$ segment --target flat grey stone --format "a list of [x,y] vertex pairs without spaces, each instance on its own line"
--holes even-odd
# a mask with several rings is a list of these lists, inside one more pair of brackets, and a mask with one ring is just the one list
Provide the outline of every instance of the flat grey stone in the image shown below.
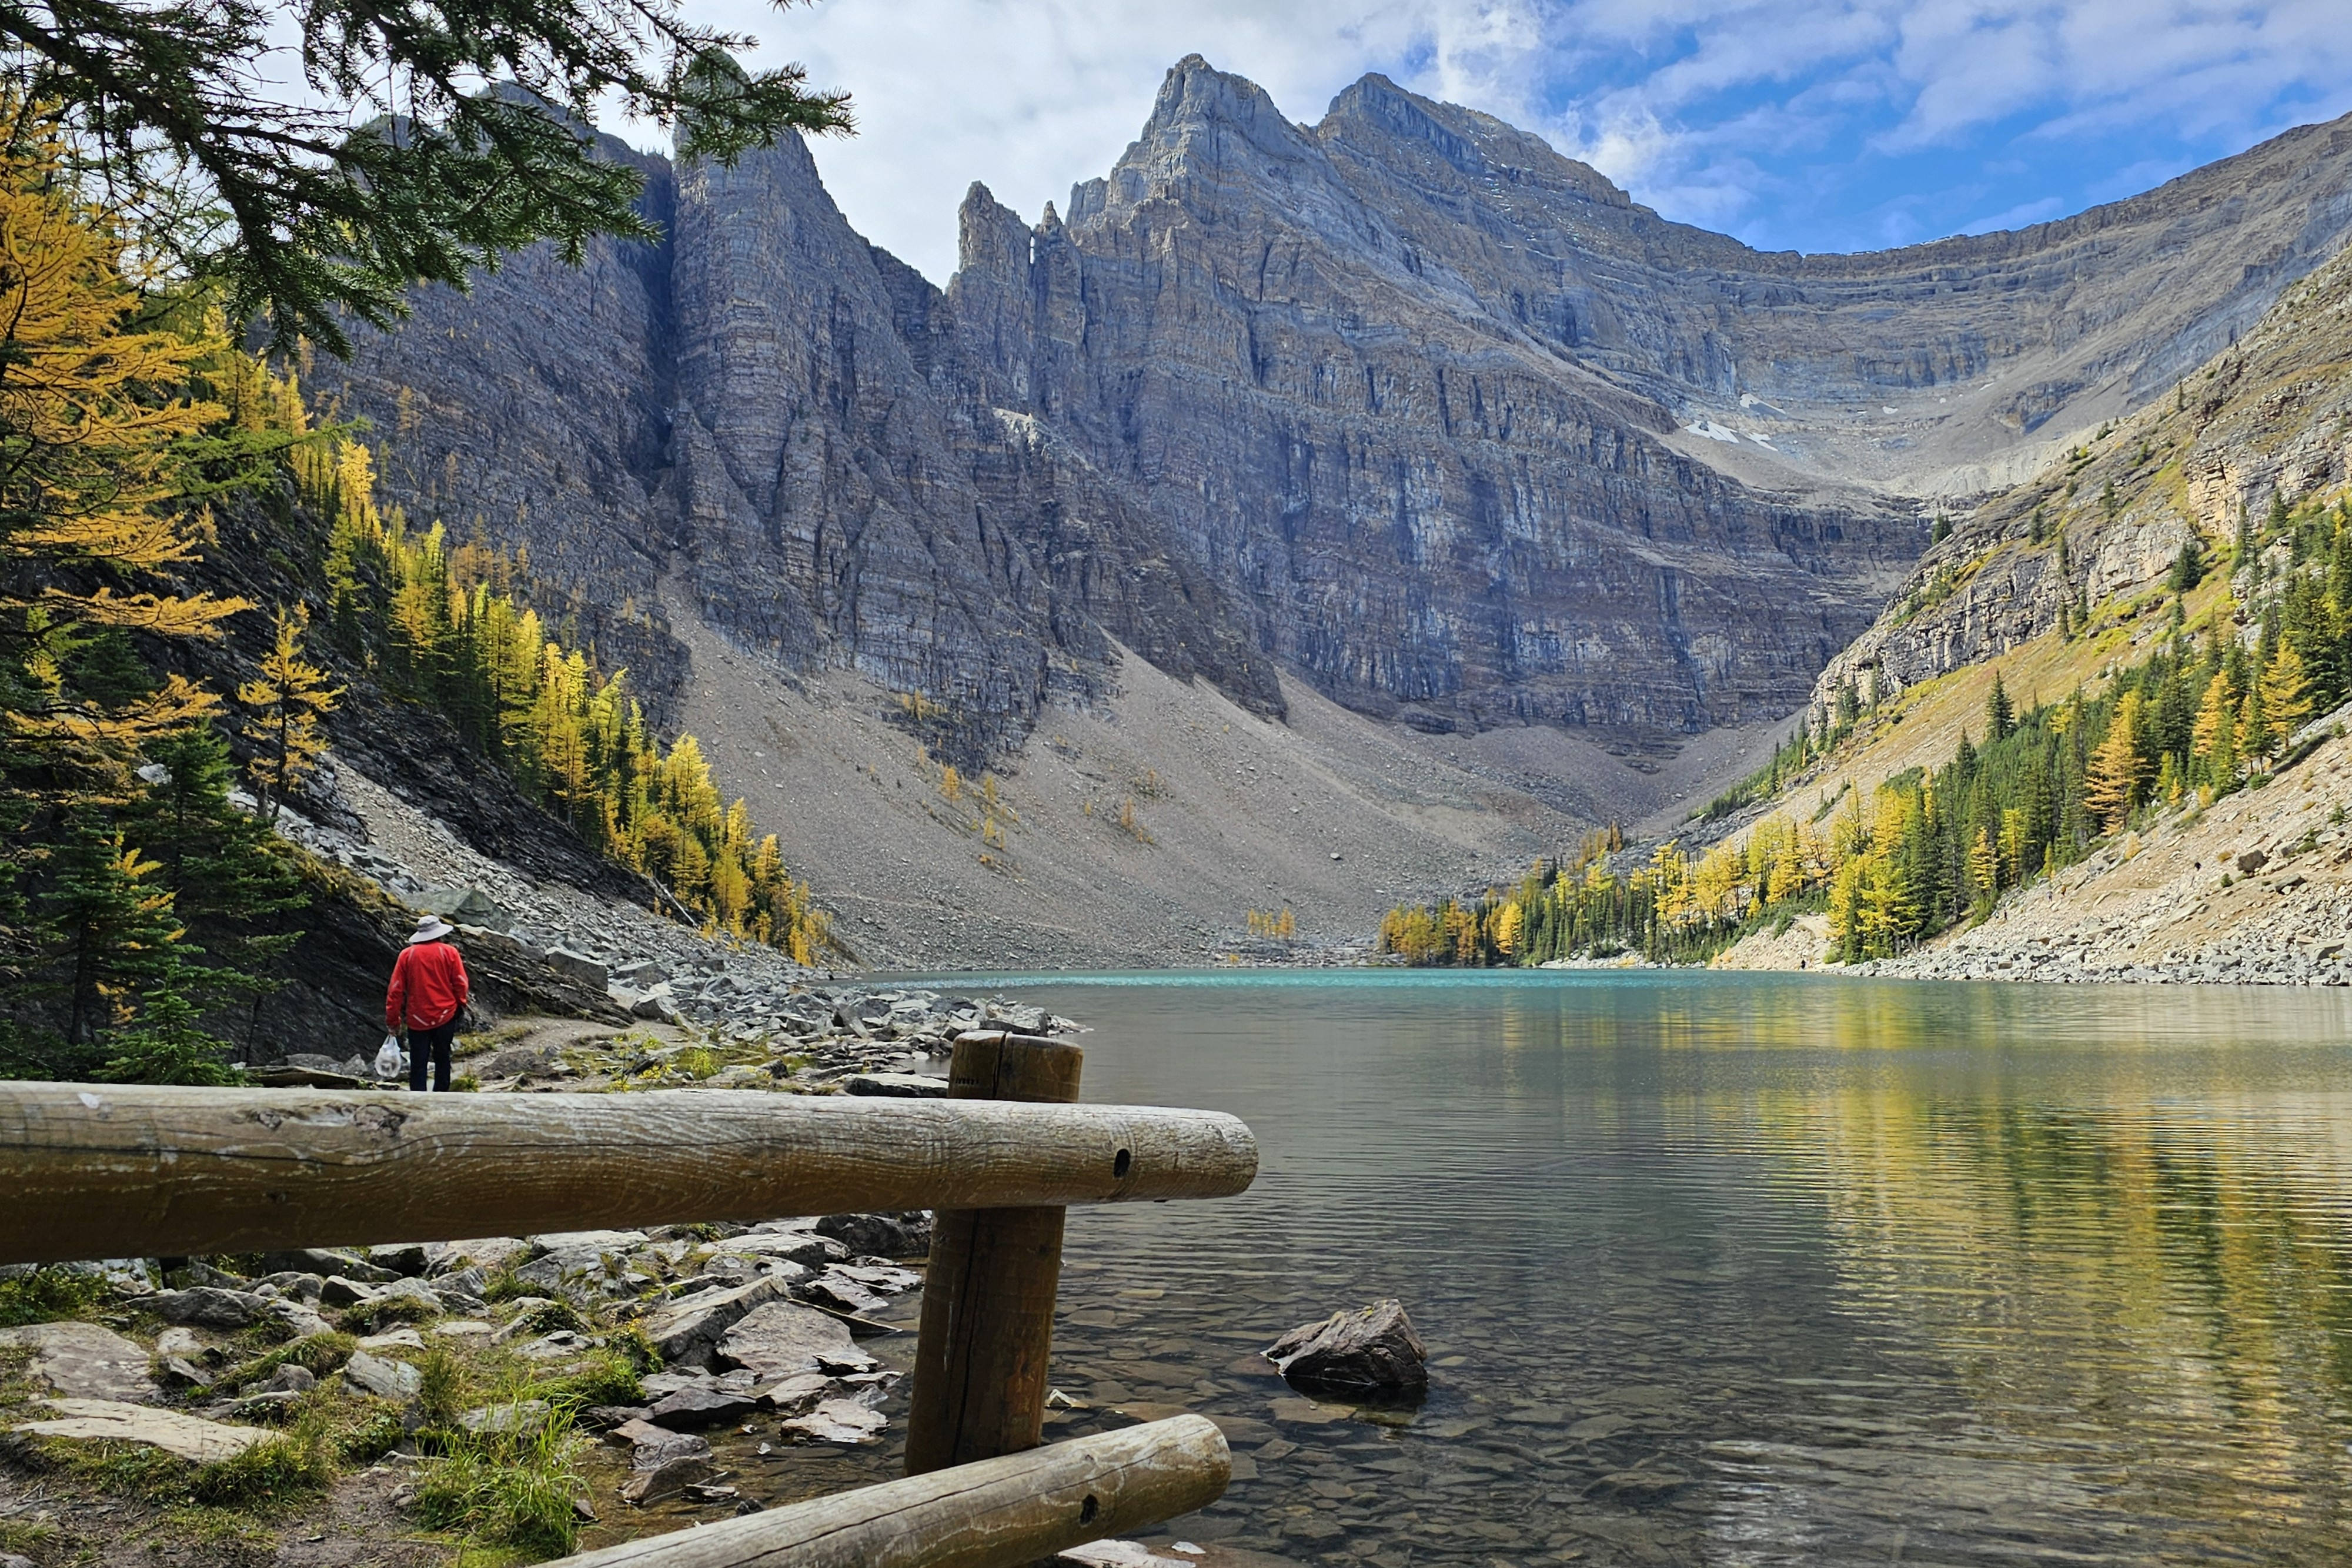
[[304,1393],[315,1387],[318,1379],[307,1367],[290,1362],[279,1364],[263,1384],[259,1393]]
[[777,1301],[760,1306],[733,1325],[717,1343],[717,1359],[728,1365],[750,1369],[761,1383],[779,1381],[801,1372],[845,1373],[868,1371],[880,1364],[874,1357],[856,1346],[846,1325],[826,1313],[792,1302]]
[[415,1396],[422,1384],[422,1373],[415,1366],[362,1351],[354,1353],[341,1370],[346,1385],[361,1392],[386,1399],[405,1400]]
[[440,1293],[419,1279],[404,1278],[381,1287],[377,1298],[379,1301],[402,1299],[414,1301],[437,1316],[446,1310],[445,1301]]
[[268,1429],[224,1425],[182,1413],[133,1404],[94,1399],[59,1398],[41,1402],[57,1415],[52,1418],[20,1425],[10,1429],[42,1437],[76,1440],[124,1442],[154,1448],[194,1463],[210,1464],[231,1458],[272,1435]]
[[166,1385],[176,1390],[188,1390],[210,1387],[215,1381],[211,1375],[182,1356],[162,1357],[162,1375]]
[[318,1299],[326,1307],[345,1308],[373,1301],[378,1294],[378,1287],[341,1275],[327,1277],[322,1282]]
[[645,1334],[667,1362],[706,1364],[721,1340],[746,1314],[777,1301],[783,1290],[775,1281],[760,1278],[735,1288],[704,1292],[688,1299],[649,1318],[645,1324]]
[[267,1314],[280,1323],[291,1338],[300,1339],[331,1333],[331,1325],[315,1311],[298,1301],[274,1301],[267,1302]]
[[525,1399],[467,1410],[458,1416],[459,1426],[469,1432],[500,1434],[514,1432],[546,1414],[551,1406],[547,1400]]
[[793,1293],[803,1300],[814,1301],[854,1315],[864,1315],[887,1305],[883,1298],[868,1290],[860,1282],[837,1270],[828,1270],[824,1273],[793,1284]]
[[264,1254],[261,1264],[266,1271],[298,1271],[327,1277],[340,1275],[363,1282],[387,1282],[396,1276],[394,1271],[364,1260],[353,1252],[331,1249],[296,1249]]
[[518,1347],[514,1354],[534,1360],[554,1360],[581,1354],[593,1348],[593,1342],[587,1336],[576,1331],[565,1329],[554,1331]]
[[851,1095],[898,1098],[945,1098],[947,1092],[947,1080],[924,1075],[882,1071],[852,1073],[840,1081],[843,1090]]
[[772,1233],[752,1232],[718,1243],[716,1250],[721,1254],[781,1261],[818,1270],[848,1259],[848,1249],[836,1239],[804,1229]]
[[759,1403],[782,1416],[795,1416],[805,1413],[835,1391],[835,1380],[824,1374],[812,1371],[793,1374],[759,1394]]
[[34,1353],[27,1372],[57,1394],[67,1396],[142,1404],[154,1401],[160,1393],[149,1375],[149,1353],[134,1342],[99,1324],[78,1322],[57,1322],[0,1330],[0,1343],[28,1348]]
[[835,1398],[824,1400],[807,1414],[782,1421],[780,1430],[789,1439],[800,1442],[858,1446],[877,1441],[887,1423],[882,1414],[847,1398]]
[[661,1397],[651,1406],[646,1418],[656,1426],[677,1431],[694,1431],[739,1423],[755,1413],[759,1401],[749,1393],[715,1388],[695,1387],[681,1389]]

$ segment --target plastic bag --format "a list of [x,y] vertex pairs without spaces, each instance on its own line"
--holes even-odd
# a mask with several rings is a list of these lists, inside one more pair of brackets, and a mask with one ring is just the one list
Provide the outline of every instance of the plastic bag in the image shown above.
[[387,1033],[375,1057],[373,1067],[376,1077],[388,1080],[395,1078],[400,1074],[403,1065],[400,1043],[396,1035]]

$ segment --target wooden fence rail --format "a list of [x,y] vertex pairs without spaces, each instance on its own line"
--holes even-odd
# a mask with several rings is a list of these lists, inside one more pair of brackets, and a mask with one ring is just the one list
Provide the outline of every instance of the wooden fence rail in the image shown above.
[[1229,1115],[1188,1110],[955,1100],[896,1100],[698,1090],[613,1094],[469,1095],[0,1082],[0,1263],[224,1253],[387,1240],[433,1240],[713,1220],[748,1221],[858,1210],[969,1209],[1223,1197],[1250,1186],[1258,1156],[1247,1126]]
[[1087,1542],[1160,1521],[1213,1502],[1231,1478],[1230,1452],[1213,1423],[1191,1415],[1038,1448],[1066,1206],[1234,1196],[1255,1179],[1258,1150],[1244,1123],[1213,1112],[1076,1104],[1081,1052],[1061,1042],[989,1030],[958,1040],[948,1100],[885,1100],[716,1091],[494,1096],[0,1082],[0,1264],[207,1254],[916,1208],[938,1210],[916,1367],[907,1460],[910,1478],[564,1559],[578,1568],[1012,1568]]
[[1229,1449],[1219,1429],[1203,1416],[1186,1415],[1080,1438],[598,1550],[551,1564],[550,1568],[1013,1568],[1076,1545],[1150,1525],[1204,1506],[1221,1496],[1232,1474]]

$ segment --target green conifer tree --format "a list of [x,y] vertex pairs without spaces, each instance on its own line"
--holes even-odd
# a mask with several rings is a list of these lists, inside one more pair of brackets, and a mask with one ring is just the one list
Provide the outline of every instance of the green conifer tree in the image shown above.
[[1992,687],[1987,698],[1986,714],[1986,729],[1988,744],[1995,744],[2007,739],[2015,730],[2015,716],[2013,706],[2006,691],[2002,675],[1997,669]]
[[2202,581],[2205,565],[2200,541],[2193,538],[2181,545],[2171,566],[2168,578],[2168,588],[2175,595],[2184,595]]
[[110,1053],[95,1076],[104,1082],[191,1085],[224,1085],[237,1082],[239,1075],[226,1063],[230,1045],[201,1029],[195,1006],[189,1000],[182,977],[168,971],[157,986],[143,993],[141,1011],[135,1023],[115,1034],[108,1043]]
[[40,990],[54,998],[65,1046],[77,1057],[132,1014],[132,996],[163,983],[185,980],[180,947],[184,929],[173,912],[171,893],[156,884],[157,864],[125,845],[122,834],[94,812],[76,820],[57,849],[37,904],[45,938]]
[[307,906],[310,897],[294,852],[278,835],[228,801],[235,773],[227,742],[209,723],[167,735],[147,749],[152,765],[145,795],[123,813],[127,830],[159,864],[158,881],[173,893],[174,912],[202,941],[219,985],[257,998],[278,987],[269,971],[275,960],[299,940],[299,931],[279,930],[276,916]]

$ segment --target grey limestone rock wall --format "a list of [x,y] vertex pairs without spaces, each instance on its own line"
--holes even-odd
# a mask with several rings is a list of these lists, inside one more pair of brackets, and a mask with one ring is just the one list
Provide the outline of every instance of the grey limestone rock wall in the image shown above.
[[[1656,217],[1596,172],[1501,122],[1365,78],[1311,128],[1288,122],[1259,89],[1192,57],[1171,71],[1143,133],[1108,172],[1031,225],[975,187],[961,210],[962,267],[944,292],[850,230],[796,141],[722,169],[639,157],[662,246],[596,245],[576,272],[542,251],[515,258],[467,295],[421,290],[411,323],[310,372],[312,386],[373,423],[386,496],[467,537],[527,548],[542,592],[635,675],[657,714],[693,672],[666,618],[682,608],[788,667],[845,664],[938,706],[943,748],[983,752],[1018,740],[1049,695],[1100,691],[1114,642],[1274,713],[1286,669],[1359,709],[1433,729],[1527,723],[1585,727],[1636,751],[1801,706],[1823,665],[1869,626],[1927,540],[1923,507],[1893,492],[2141,397],[2249,323],[2352,228],[2352,131],[2310,127],[2133,201],[2025,231],[1852,258],[1774,256]],[[1728,465],[1677,429],[1706,412],[1752,408],[1775,420],[1769,471]]]

